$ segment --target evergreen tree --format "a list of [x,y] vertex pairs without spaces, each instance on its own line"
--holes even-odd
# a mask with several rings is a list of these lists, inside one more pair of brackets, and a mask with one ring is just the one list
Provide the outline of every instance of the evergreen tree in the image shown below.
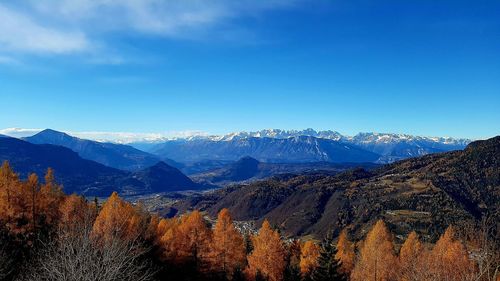
[[335,258],[337,251],[336,247],[333,241],[332,235],[328,234],[322,242],[321,244],[320,255],[318,259],[318,266],[312,273],[311,279],[314,281],[343,281],[347,280],[346,275],[342,274],[341,263],[339,260]]

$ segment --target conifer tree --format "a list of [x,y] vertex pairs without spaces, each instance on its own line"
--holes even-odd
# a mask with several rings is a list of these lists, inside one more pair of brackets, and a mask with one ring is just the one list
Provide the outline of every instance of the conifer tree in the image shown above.
[[324,239],[321,244],[320,254],[318,260],[318,265],[312,274],[312,281],[343,281],[347,280],[341,269],[341,262],[335,258],[337,251],[331,234],[328,234]]

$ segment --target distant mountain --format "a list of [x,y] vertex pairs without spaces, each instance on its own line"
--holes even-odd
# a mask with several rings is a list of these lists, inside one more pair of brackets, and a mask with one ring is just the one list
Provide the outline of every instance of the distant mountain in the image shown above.
[[[138,192],[146,194],[149,193],[158,193],[171,191],[195,190],[204,188],[204,186],[193,182],[190,178],[186,176],[178,169],[169,165],[164,162],[159,162],[155,165],[147,168],[143,170],[134,172],[122,182],[123,189],[126,190],[131,189],[129,193]],[[142,187],[142,190],[138,187]]]
[[322,238],[330,229],[337,233],[343,228],[347,228],[358,238],[362,237],[367,231],[366,227],[378,219],[384,219],[396,234],[406,235],[412,230],[417,230],[425,241],[433,240],[450,224],[459,224],[469,221],[478,221],[488,214],[494,217],[492,221],[500,221],[500,136],[484,141],[477,141],[469,144],[465,150],[433,154],[409,159],[386,165],[371,171],[356,169],[334,175],[311,174],[288,177],[276,177],[239,186],[232,186],[206,194],[190,197],[177,203],[174,207],[181,211],[191,208],[200,208],[214,217],[221,208],[228,208],[236,221],[260,221],[265,218],[282,230],[284,234],[296,236],[311,235]]
[[82,158],[94,161],[113,168],[132,171],[141,169],[153,165],[159,161],[159,158],[155,156],[127,145],[108,143],[104,143],[82,139],[68,135],[68,134],[56,131],[50,129],[46,129],[30,137],[24,138],[27,141],[36,144],[49,144],[62,146],[70,149],[78,153]]
[[213,184],[228,184],[261,179],[273,176],[285,174],[291,175],[292,174],[323,173],[333,174],[357,167],[363,167],[371,170],[378,165],[367,163],[342,163],[342,164],[326,162],[289,163],[268,163],[260,162],[253,158],[247,156],[242,158],[235,162],[222,167],[201,173],[192,175],[192,177],[195,181],[206,182]]
[[[328,152],[317,148],[315,156],[311,151],[307,152],[303,150],[314,149],[314,145],[306,148],[302,141],[309,142],[316,139],[333,141],[340,145],[361,149],[380,155],[377,159],[369,161],[380,163],[390,163],[395,161],[412,157],[416,157],[432,153],[463,149],[471,141],[467,139],[459,139],[436,137],[424,137],[399,134],[361,133],[354,136],[344,136],[335,131],[316,131],[312,129],[294,130],[267,129],[253,132],[240,132],[219,136],[197,136],[167,140],[160,142],[139,143],[134,144],[156,155],[170,157],[182,162],[196,162],[202,160],[230,160],[235,161],[247,154],[261,161],[294,162],[328,161],[333,162],[359,162],[356,158],[342,159],[347,154],[341,153],[335,157]],[[189,150],[195,151],[199,156],[189,156]],[[267,148],[266,154],[260,152],[263,146]],[[267,147],[272,144],[276,145],[271,150]],[[290,142],[280,140],[294,140]],[[283,144],[284,148],[277,148]]]
[[242,158],[234,163],[231,164],[224,168],[219,169],[214,171],[215,172],[208,173],[207,178],[209,181],[214,183],[227,181],[228,182],[234,182],[243,181],[251,178],[255,176],[259,173],[259,166],[260,162],[252,157],[247,157]]
[[377,161],[383,163],[388,163],[407,158],[415,157],[433,153],[464,149],[470,141],[465,139],[442,138],[435,138],[414,136],[402,134],[390,134],[368,133],[360,133],[353,137],[347,138],[346,141],[357,145],[365,149],[381,155],[381,158]]
[[299,136],[285,139],[261,137],[253,137],[223,141],[218,141],[206,139],[168,141],[155,147],[152,151],[155,155],[172,159],[182,162],[194,162],[208,159],[213,160],[237,160],[242,157],[249,156],[263,162],[310,162],[325,161],[337,163],[344,162],[375,162],[380,156],[380,155],[367,151],[351,144],[327,139],[323,139],[309,136]]
[[[231,140],[248,138],[252,137],[257,138],[271,138],[284,139],[303,136],[309,136],[319,138],[335,140],[341,140],[345,137],[339,133],[335,131],[328,130],[324,131],[316,131],[310,128],[303,130],[292,130],[270,129],[266,129],[258,131],[252,132],[240,132],[232,133],[221,136],[207,136],[208,139],[218,141],[227,141]],[[197,139],[201,139],[198,135]]]
[[162,162],[141,171],[133,172],[124,171],[109,167],[93,161],[81,158],[76,152],[61,146],[44,144],[40,145],[30,143],[19,139],[7,137],[8,138],[0,138],[0,162],[7,160],[13,168],[17,172],[24,178],[30,173],[35,172],[41,179],[49,167],[54,168],[57,181],[63,184],[65,193],[77,193],[89,196],[108,196],[112,191],[117,191],[124,195],[129,195],[143,193],[175,191],[207,188],[193,182],[178,170]]

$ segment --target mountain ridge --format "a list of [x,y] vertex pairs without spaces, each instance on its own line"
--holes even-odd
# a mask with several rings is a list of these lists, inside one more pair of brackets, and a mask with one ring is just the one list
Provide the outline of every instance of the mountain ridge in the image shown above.
[[[34,144],[20,139],[7,137],[9,138],[0,138],[0,162],[8,161],[15,171],[19,173],[22,178],[26,178],[29,173],[36,173],[41,179],[49,167],[54,169],[57,180],[63,185],[66,193],[76,193],[88,196],[109,196],[114,190],[124,195],[158,192],[165,192],[198,189],[202,189],[207,187],[193,182],[177,169],[163,162],[156,163],[152,166],[139,171],[131,172],[109,167],[94,161],[83,158],[71,149],[62,146],[47,144]],[[159,170],[149,171],[153,167],[159,167]],[[156,179],[161,179],[161,184],[157,184]]]
[[232,186],[200,196],[186,199],[173,206],[181,211],[198,207],[214,217],[221,208],[228,208],[236,220],[261,222],[265,218],[281,229],[285,235],[296,236],[310,235],[322,238],[330,229],[337,233],[342,229],[347,228],[357,237],[362,237],[367,230],[362,226],[372,223],[378,219],[384,219],[395,233],[405,236],[412,230],[417,230],[425,240],[432,240],[450,224],[458,224],[468,221],[477,221],[487,215],[500,220],[500,136],[490,139],[471,143],[465,150],[432,154],[400,161],[380,167],[372,171],[357,169],[333,175],[318,174],[271,178],[244,185]]
[[78,153],[82,158],[95,161],[104,165],[123,170],[133,171],[143,169],[156,163],[161,160],[156,156],[127,145],[101,142],[78,138],[65,133],[50,129],[46,129],[30,137],[22,138],[27,141],[36,144],[49,144],[62,146],[70,149]]
[[[185,146],[189,146],[193,149],[198,149],[197,154],[206,154],[207,159],[213,157],[220,159],[220,154],[228,153],[223,151],[218,151],[218,155],[210,155],[208,149],[203,150],[202,146],[210,146],[213,151],[213,143],[218,143],[220,148],[224,146],[229,150],[233,150],[237,149],[238,143],[249,142],[252,140],[260,140],[260,142],[276,142],[309,138],[328,141],[333,141],[337,143],[355,147],[373,153],[380,155],[374,162],[381,163],[388,163],[407,158],[420,156],[432,153],[442,152],[463,149],[471,141],[467,139],[458,139],[443,137],[423,137],[404,134],[370,133],[360,133],[354,136],[344,136],[338,132],[329,130],[325,131],[316,131],[312,129],[300,130],[291,130],[267,129],[262,131],[233,133],[220,136],[198,136],[168,140],[149,147],[148,151],[156,155],[177,158],[178,161],[193,161],[193,159],[187,159],[186,155],[171,155],[169,150],[178,150],[179,147]],[[333,161],[323,156],[327,152],[318,150],[318,154],[314,157],[301,161],[321,161],[344,162],[354,162],[347,159]],[[258,155],[255,151],[244,151],[249,155],[261,161],[270,160]],[[244,156],[242,152],[229,160],[232,160]],[[272,161],[286,160],[282,154],[278,159],[272,159]],[[288,157],[293,159],[293,155]],[[173,146],[176,148],[168,148]]]

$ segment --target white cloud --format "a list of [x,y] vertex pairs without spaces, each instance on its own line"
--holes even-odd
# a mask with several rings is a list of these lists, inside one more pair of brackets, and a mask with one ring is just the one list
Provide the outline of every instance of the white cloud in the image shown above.
[[[136,33],[164,37],[202,40],[225,33],[230,34],[239,29],[234,25],[227,25],[219,30],[214,29],[232,19],[247,16],[255,16],[267,10],[282,8],[290,6],[301,0],[116,0],[58,0],[50,1],[27,0],[23,1],[5,2],[0,3],[0,52],[19,52],[43,54],[51,54],[88,53],[93,54],[115,48],[107,39],[107,33],[119,32],[130,34]],[[109,63],[118,63],[115,59]],[[226,28],[228,32],[220,32]],[[221,40],[228,39],[222,36]]]
[[34,129],[16,128],[8,128],[4,129],[0,129],[0,134],[3,135],[19,138],[21,137],[25,137],[33,135],[41,131],[43,129]]
[[0,48],[6,50],[18,52],[47,53],[52,53],[56,54],[67,53],[80,52],[88,49],[90,44],[83,33],[72,31],[66,31],[44,26],[36,22],[32,19],[22,14],[0,5]]
[[[208,133],[202,131],[192,130],[187,130],[185,131],[172,131],[160,133],[144,133],[122,132],[89,131],[84,132],[66,131],[62,131],[68,134],[76,137],[103,142],[127,143],[147,141],[148,142],[152,142],[178,138],[185,138],[199,136],[208,136]],[[44,129],[35,129],[13,128],[7,128],[5,129],[0,129],[0,134],[18,138],[31,136],[43,130]]]

